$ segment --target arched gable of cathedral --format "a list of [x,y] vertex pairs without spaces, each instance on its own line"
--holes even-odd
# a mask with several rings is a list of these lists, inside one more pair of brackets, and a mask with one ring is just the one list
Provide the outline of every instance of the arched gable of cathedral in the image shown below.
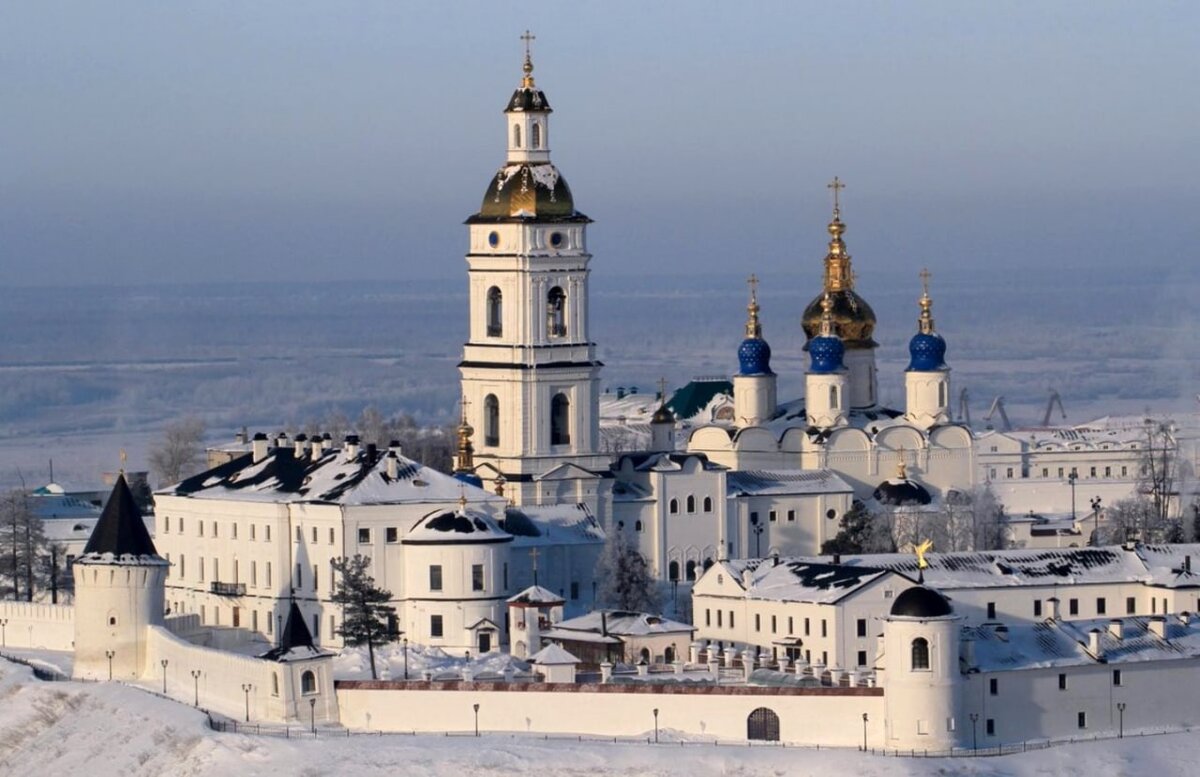
[[780,448],[773,433],[762,427],[747,427],[736,432],[733,438],[733,444],[736,450],[740,451],[765,452],[776,452]]
[[853,427],[841,427],[830,432],[826,444],[827,451],[831,453],[858,453],[871,451],[872,442],[867,433],[860,429]]
[[929,447],[945,449],[969,449],[973,447],[973,441],[970,431],[965,427],[958,425],[947,425],[933,428],[929,434]]
[[882,429],[875,437],[875,444],[882,450],[901,450],[912,451],[924,449],[927,444],[926,436],[916,427],[905,425],[898,425]]
[[723,427],[711,426],[703,426],[694,430],[688,440],[688,450],[707,450],[726,451],[733,450],[734,446],[729,430]]

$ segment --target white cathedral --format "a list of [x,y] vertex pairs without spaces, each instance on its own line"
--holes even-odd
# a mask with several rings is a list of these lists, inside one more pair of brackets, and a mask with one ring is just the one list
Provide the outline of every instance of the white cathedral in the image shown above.
[[203,624],[237,626],[274,640],[294,600],[318,642],[337,646],[338,608],[331,604],[334,559],[361,553],[372,558],[372,574],[395,596],[397,633],[450,650],[488,652],[506,641],[505,599],[533,583],[554,592],[576,614],[596,604],[595,564],[608,535],[623,534],[643,553],[659,580],[687,585],[720,559],[817,554],[855,499],[923,503],[980,483],[973,433],[951,419],[946,343],[936,330],[925,272],[916,331],[911,340],[905,409],[890,409],[878,403],[874,312],[855,289],[836,180],[822,290],[808,306],[803,321],[810,359],[804,400],[779,402],[753,283],[733,387],[733,411],[676,439],[678,426],[664,395],[651,419],[648,449],[613,456],[600,452],[600,365],[589,331],[589,218],[578,210],[571,190],[550,158],[550,102],[535,83],[527,50],[523,78],[504,108],[506,161],[491,178],[478,211],[468,219],[469,323],[461,363],[462,415],[454,475],[439,473],[406,458],[402,451],[333,440],[258,436],[244,455],[156,494],[156,541],[169,565],[166,604],[175,613],[198,614]]

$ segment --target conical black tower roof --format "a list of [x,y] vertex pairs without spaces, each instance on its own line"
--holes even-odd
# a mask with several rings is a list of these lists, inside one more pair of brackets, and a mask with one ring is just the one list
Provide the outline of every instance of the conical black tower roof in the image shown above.
[[318,656],[324,654],[314,646],[313,639],[302,614],[295,600],[292,599],[284,627],[279,636],[280,640],[278,646],[260,656],[264,659],[278,661]]
[[84,549],[83,556],[111,554],[116,557],[127,556],[158,556],[157,552],[123,472],[118,478],[103,510]]

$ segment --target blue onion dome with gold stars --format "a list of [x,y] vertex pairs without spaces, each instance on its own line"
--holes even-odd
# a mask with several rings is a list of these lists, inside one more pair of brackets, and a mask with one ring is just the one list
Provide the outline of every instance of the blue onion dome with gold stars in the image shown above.
[[907,371],[942,371],[948,369],[945,362],[946,342],[935,330],[931,309],[932,300],[928,292],[928,280],[931,275],[924,269],[921,274],[923,285],[923,292],[919,302],[921,311],[918,321],[918,331],[909,342],[910,362]]
[[748,280],[750,287],[750,301],[747,307],[748,317],[746,328],[746,337],[738,347],[739,376],[773,375],[770,366],[771,348],[762,336],[762,329],[759,317],[759,305],[757,301],[756,291],[758,279],[752,274]]
[[821,300],[822,314],[817,335],[810,340],[808,346],[810,357],[810,373],[834,373],[844,369],[843,360],[845,347],[835,330],[833,315],[833,295],[826,293]]
[[848,253],[842,236],[846,228],[840,217],[840,205],[837,194],[844,186],[836,176],[828,186],[834,191],[834,205],[833,218],[827,227],[831,237],[824,263],[824,285],[822,293],[811,301],[804,311],[802,318],[802,327],[809,341],[805,349],[811,349],[811,342],[819,333],[823,299],[827,293],[832,298],[833,306],[832,313],[837,335],[842,339],[844,347],[852,349],[874,348],[878,345],[872,337],[877,321],[875,313],[871,307],[854,289],[855,278],[851,265],[851,257]]
[[[545,93],[535,86],[532,63],[528,45],[533,38],[528,32],[522,38],[527,44],[521,85],[514,91],[505,108],[505,114],[537,114],[544,118],[529,124],[528,137],[516,136],[512,143],[517,150],[533,152],[534,159],[512,158],[492,176],[478,213],[468,219],[467,223],[495,223],[525,220],[568,222],[590,222],[589,218],[576,210],[570,188],[559,170],[549,161],[547,153],[547,117],[552,111]],[[512,131],[520,134],[520,127],[515,127]]]

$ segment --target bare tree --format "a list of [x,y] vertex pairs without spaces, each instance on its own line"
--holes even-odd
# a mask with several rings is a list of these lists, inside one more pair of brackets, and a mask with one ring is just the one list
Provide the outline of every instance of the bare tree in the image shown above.
[[200,471],[203,461],[203,440],[205,432],[205,423],[199,419],[192,417],[183,419],[166,427],[162,440],[151,449],[149,456],[149,465],[160,487],[176,483],[183,479]]
[[1172,511],[1172,497],[1176,495],[1176,480],[1179,475],[1177,441],[1174,432],[1174,425],[1168,421],[1161,422],[1148,418],[1145,421],[1145,438],[1139,467],[1138,492],[1147,499],[1154,512],[1154,524],[1164,524],[1169,521]]
[[1118,544],[1128,541],[1138,541],[1150,543],[1177,543],[1183,540],[1183,522],[1176,518],[1164,517],[1160,510],[1161,505],[1145,494],[1118,501],[1105,508],[1099,530],[1098,544]]

